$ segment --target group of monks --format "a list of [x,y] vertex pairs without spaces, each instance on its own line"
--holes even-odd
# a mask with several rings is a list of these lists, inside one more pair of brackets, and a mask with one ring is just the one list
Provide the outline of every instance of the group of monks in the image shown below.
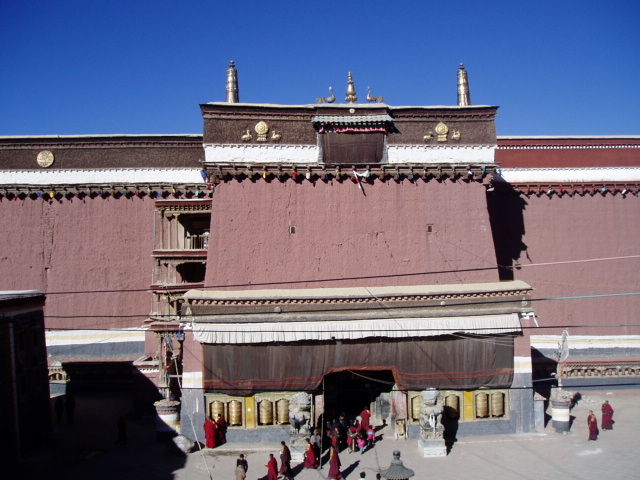
[[285,480],[292,480],[292,474],[290,462],[291,462],[291,455],[290,450],[284,441],[281,441],[280,460],[281,462],[279,470],[278,465],[274,455],[270,453],[268,461],[265,466],[267,469],[267,480],[277,480],[280,476]]
[[205,437],[205,443],[207,448],[214,448],[226,442],[226,438],[227,424],[223,416],[219,414],[215,421],[208,416],[204,423]]
[[[602,419],[601,426],[603,430],[609,430],[613,429],[613,415],[614,411],[612,407],[606,399],[601,408],[602,415]],[[589,435],[588,440],[597,440],[599,433],[597,418],[593,411],[590,409],[587,421],[589,431]]]

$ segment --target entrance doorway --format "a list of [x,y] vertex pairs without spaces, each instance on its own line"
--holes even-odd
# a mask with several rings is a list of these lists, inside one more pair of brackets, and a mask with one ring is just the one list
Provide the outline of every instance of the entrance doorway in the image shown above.
[[389,370],[357,370],[353,369],[327,374],[324,379],[324,411],[327,419],[339,418],[342,414],[348,419],[352,419],[359,415],[365,406],[369,407],[372,402],[376,401],[382,396],[388,397],[395,383],[393,373]]

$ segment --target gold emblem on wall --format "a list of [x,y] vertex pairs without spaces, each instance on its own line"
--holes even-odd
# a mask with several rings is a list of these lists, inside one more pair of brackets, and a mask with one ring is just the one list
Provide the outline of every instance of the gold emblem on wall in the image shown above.
[[453,129],[451,138],[454,140],[460,140],[461,137],[460,132],[458,129]]
[[243,142],[247,142],[251,140],[253,138],[249,130],[246,130],[244,134],[241,137],[241,138]]
[[42,150],[44,151],[40,151],[37,155],[36,160],[39,166],[46,168],[50,167],[54,162],[55,158],[52,152],[47,150]]
[[262,142],[268,141],[267,140],[267,135],[269,131],[269,128],[266,122],[262,121],[260,121],[255,125],[254,129],[255,131],[258,135],[257,137],[257,141]]
[[437,135],[437,141],[440,142],[446,142],[447,140],[447,135],[449,131],[449,129],[446,124],[442,123],[444,122],[440,122],[435,126],[435,131]]

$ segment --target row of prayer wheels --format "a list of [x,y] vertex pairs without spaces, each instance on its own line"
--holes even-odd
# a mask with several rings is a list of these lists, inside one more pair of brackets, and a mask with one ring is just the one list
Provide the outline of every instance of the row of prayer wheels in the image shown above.
[[[489,393],[481,392],[474,395],[476,418],[500,417],[505,415],[505,394],[501,392],[495,392]],[[444,414],[450,418],[460,418],[460,408],[461,396],[452,393],[445,396],[444,401]],[[411,413],[413,421],[419,421],[422,410],[422,400],[421,396],[416,396],[411,399]]]
[[210,404],[210,412],[213,419],[217,419],[218,415],[222,415],[230,426],[238,426],[242,425],[243,404],[237,400],[233,400],[227,403],[217,400]]
[[[501,392],[486,393],[482,392],[475,395],[476,418],[499,417],[504,416],[505,409],[504,402],[504,394]],[[489,407],[489,400],[490,402],[490,410]]]
[[[259,402],[258,415],[258,423],[261,425],[269,425],[274,424],[274,402],[264,399]],[[280,399],[275,402],[275,424],[284,424],[289,423],[289,399]]]

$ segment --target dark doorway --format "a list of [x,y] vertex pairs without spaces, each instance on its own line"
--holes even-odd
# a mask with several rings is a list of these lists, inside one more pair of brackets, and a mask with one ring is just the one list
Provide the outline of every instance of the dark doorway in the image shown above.
[[348,418],[354,418],[366,407],[383,393],[391,391],[395,382],[393,374],[390,370],[346,370],[326,375],[324,381],[325,405],[325,412],[328,418],[338,418],[341,414]]

